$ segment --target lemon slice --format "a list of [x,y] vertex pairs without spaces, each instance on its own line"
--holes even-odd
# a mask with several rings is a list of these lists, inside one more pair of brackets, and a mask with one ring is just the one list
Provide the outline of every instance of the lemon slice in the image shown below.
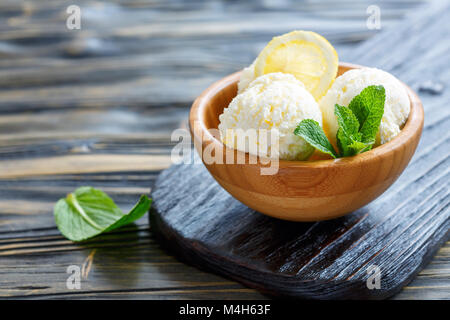
[[336,52],[332,45],[323,37],[314,32],[306,31],[294,31],[289,33],[273,38],[261,52],[255,62],[255,77],[274,72],[290,73],[303,83],[308,91],[313,95],[316,100],[320,99],[330,87],[336,77],[338,68],[338,57]]

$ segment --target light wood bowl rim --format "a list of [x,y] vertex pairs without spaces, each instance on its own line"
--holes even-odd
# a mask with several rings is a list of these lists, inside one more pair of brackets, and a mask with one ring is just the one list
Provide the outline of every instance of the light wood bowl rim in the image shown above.
[[[393,154],[394,152],[413,140],[418,130],[422,130],[424,118],[424,113],[422,104],[418,96],[412,89],[402,82],[401,83],[405,88],[411,103],[410,113],[406,123],[398,135],[389,142],[376,147],[371,150],[355,156],[335,159],[298,161],[296,160],[278,160],[280,169],[283,168],[303,167],[318,168],[333,167],[343,165],[360,165],[367,162],[375,161],[379,161]],[[249,154],[241,151],[229,148],[211,134],[206,127],[204,122],[203,113],[209,102],[214,96],[222,90],[235,82],[239,81],[241,70],[223,78],[214,83],[201,93],[201,95],[194,101],[189,114],[189,123],[191,135],[195,141],[196,138],[193,132],[194,123],[198,122],[201,127],[202,135],[207,138],[200,141],[204,147],[210,143],[214,143],[216,148],[223,148],[224,155],[227,149],[232,151],[236,154],[243,154],[246,160],[245,165],[256,166],[262,166],[260,161],[255,164],[250,164],[248,160]],[[344,62],[340,62],[338,66],[350,69],[362,68],[365,66]],[[272,159],[256,157],[266,163]]]

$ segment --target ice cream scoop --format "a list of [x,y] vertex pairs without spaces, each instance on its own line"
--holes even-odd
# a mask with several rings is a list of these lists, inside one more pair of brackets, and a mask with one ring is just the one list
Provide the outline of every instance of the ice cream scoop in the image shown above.
[[255,78],[255,61],[253,61],[253,63],[249,66],[243,69],[241,75],[240,79],[238,83],[238,93],[242,93],[249,85]]
[[[321,125],[322,121],[322,115],[318,105],[311,94],[305,89],[304,85],[291,74],[277,73],[270,73],[257,78],[251,82],[246,90],[236,96],[219,117],[220,123],[218,127],[220,131],[222,140],[229,147],[254,154],[247,144],[240,147],[237,143],[240,132],[236,129],[246,130],[251,129],[257,130],[264,129],[268,131],[273,130],[278,140],[277,158],[288,160],[305,160],[313,153],[314,149],[300,137],[294,135],[294,131],[302,119],[313,119]],[[266,148],[258,151],[257,155],[269,156],[273,155],[270,142]],[[257,135],[262,134],[257,131]]]
[[318,102],[323,115],[324,129],[329,138],[332,143],[336,143],[336,134],[339,126],[334,112],[336,103],[343,106],[348,106],[351,100],[365,88],[371,85],[382,85],[385,89],[386,96],[384,108],[384,112],[376,139],[375,146],[386,143],[398,135],[402,127],[408,118],[410,111],[410,101],[404,86],[401,82],[392,75],[384,71],[374,68],[363,68],[357,69],[349,70],[337,78],[324,97]]

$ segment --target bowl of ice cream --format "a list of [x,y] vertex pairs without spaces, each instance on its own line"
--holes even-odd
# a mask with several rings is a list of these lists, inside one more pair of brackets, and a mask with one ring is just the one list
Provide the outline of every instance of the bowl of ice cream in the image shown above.
[[[407,118],[400,131],[390,140],[373,148],[369,151],[350,157],[330,159],[315,153],[307,160],[276,160],[229,147],[222,141],[219,126],[222,122],[219,118],[237,95],[239,81],[242,72],[238,72],[219,80],[204,91],[194,102],[190,111],[189,122],[194,144],[205,166],[217,182],[234,197],[252,209],[270,216],[291,221],[315,221],[335,218],[349,213],[367,204],[386,191],[405,169],[414,153],[421,135],[424,117],[423,107],[417,95],[405,84],[401,83],[402,89],[406,92],[410,109]],[[340,62],[337,74],[339,76],[351,70],[362,68],[362,66]],[[263,174],[263,168],[268,171]]]

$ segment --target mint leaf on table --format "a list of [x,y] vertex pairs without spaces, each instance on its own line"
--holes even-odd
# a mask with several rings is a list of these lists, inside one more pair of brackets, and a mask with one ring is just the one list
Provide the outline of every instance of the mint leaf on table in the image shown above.
[[381,122],[382,117],[384,113],[385,95],[385,87],[373,85],[365,88],[358,95],[353,98],[348,107],[357,118],[360,125],[361,141],[365,143],[369,143],[373,144]]
[[108,195],[102,191],[91,187],[80,187],[72,193],[68,194],[66,198],[61,199],[55,204],[54,211],[55,221],[61,233],[67,238],[73,241],[80,241],[88,239],[107,231],[110,231],[130,223],[140,218],[147,212],[150,207],[151,202],[147,196],[143,195],[136,206],[131,210],[129,214],[124,214],[120,209]]
[[125,215],[119,220],[105,230],[106,232],[109,231],[116,229],[129,224],[137,220],[143,216],[149,210],[152,200],[147,197],[148,196],[142,195],[139,201],[138,202],[131,210],[127,215]]
[[315,148],[324,153],[328,154],[334,158],[338,158],[338,155],[329,141],[319,123],[314,120],[310,119],[304,119],[300,123],[294,131],[294,134],[303,138],[304,140]]

